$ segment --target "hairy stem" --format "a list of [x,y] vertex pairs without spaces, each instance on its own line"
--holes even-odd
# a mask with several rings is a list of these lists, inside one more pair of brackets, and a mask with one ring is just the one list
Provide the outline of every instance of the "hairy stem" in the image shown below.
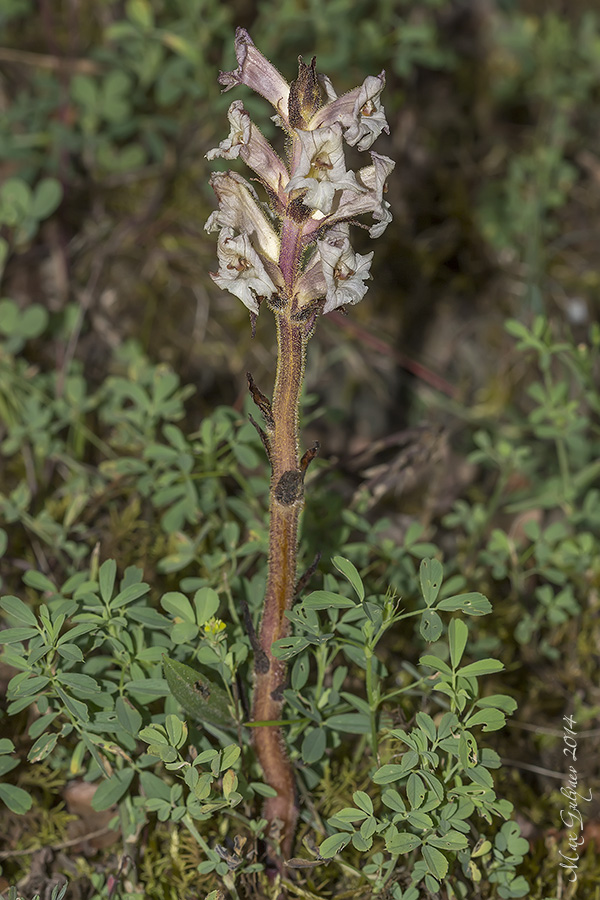
[[[304,368],[306,341],[304,324],[292,322],[289,306],[276,314],[278,343],[277,371],[272,406],[272,426],[269,430],[269,440],[271,465],[269,563],[267,585],[259,636],[259,644],[262,652],[257,660],[253,707],[253,721],[274,721],[281,718],[287,663],[275,658],[271,651],[273,642],[287,636],[289,623],[284,614],[291,606],[295,591],[299,517],[303,506],[303,475],[299,460],[298,411]],[[277,791],[277,796],[266,800],[264,815],[271,824],[280,824],[282,856],[290,856],[298,813],[294,775],[279,725],[270,725],[253,728],[255,749],[267,783]]]

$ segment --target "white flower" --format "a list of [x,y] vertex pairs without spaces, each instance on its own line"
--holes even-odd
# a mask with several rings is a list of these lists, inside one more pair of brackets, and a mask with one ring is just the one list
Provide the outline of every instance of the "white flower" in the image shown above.
[[387,178],[396,165],[391,159],[371,151],[372,165],[359,170],[357,174],[357,180],[365,190],[361,193],[346,191],[342,194],[338,207],[334,215],[330,217],[332,221],[348,220],[364,213],[371,212],[377,224],[373,225],[369,230],[370,236],[374,238],[381,236],[392,219],[390,205],[383,197],[386,187]]
[[298,129],[294,130],[294,136],[298,139],[295,143],[295,156],[292,162],[292,175],[286,189],[288,193],[294,190],[307,189],[301,201],[308,207],[319,210],[326,215],[331,211],[335,191],[346,190],[359,192],[365,189],[359,185],[353,172],[346,171],[341,129],[340,124],[308,131]]
[[286,129],[289,125],[288,112],[288,104],[290,92],[290,86],[276,69],[257,49],[246,30],[242,28],[237,28],[235,38],[235,48],[238,67],[235,71],[227,73],[221,72],[219,76],[219,81],[224,87],[225,92],[237,85],[243,84],[255,91],[269,101],[274,107]]
[[271,261],[277,262],[279,255],[279,239],[261,206],[255,190],[243,177],[234,172],[221,173],[214,172],[210,181],[219,201],[219,209],[211,214],[205,225],[206,231],[210,232],[226,226],[250,237],[255,248]]
[[328,234],[325,240],[317,242],[317,249],[320,257],[326,288],[326,299],[322,314],[326,314],[346,304],[357,304],[364,296],[368,289],[365,282],[369,275],[370,266],[374,255],[372,252],[364,256],[354,253],[347,237],[347,226],[341,226]]
[[251,312],[257,314],[259,310],[259,299],[272,297],[278,291],[268,275],[262,262],[245,233],[234,237],[233,229],[223,226],[219,236],[217,248],[219,263],[219,273],[210,273],[213,280],[220,287],[227,290],[239,298]]
[[322,79],[326,92],[330,102],[319,111],[310,122],[310,127],[315,128],[338,121],[345,130],[344,137],[348,144],[352,146],[357,145],[360,151],[369,149],[381,132],[389,133],[389,127],[386,120],[384,109],[380,102],[380,96],[385,85],[385,72],[382,71],[379,76],[368,76],[361,86],[338,98],[329,78]]
[[233,159],[240,157],[251,168],[258,174],[262,181],[284,200],[282,193],[289,179],[289,175],[285,165],[259,130],[252,122],[241,101],[237,100],[232,103],[228,111],[228,118],[230,125],[230,134],[217,147],[206,154],[206,159],[211,160],[219,157]]

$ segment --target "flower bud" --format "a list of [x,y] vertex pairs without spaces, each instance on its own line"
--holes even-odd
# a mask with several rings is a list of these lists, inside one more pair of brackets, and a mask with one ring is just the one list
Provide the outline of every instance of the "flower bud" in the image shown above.
[[306,129],[321,106],[321,92],[316,73],[316,57],[312,59],[310,66],[306,65],[300,56],[298,78],[291,84],[288,107],[289,111],[289,123],[292,128],[301,129]]

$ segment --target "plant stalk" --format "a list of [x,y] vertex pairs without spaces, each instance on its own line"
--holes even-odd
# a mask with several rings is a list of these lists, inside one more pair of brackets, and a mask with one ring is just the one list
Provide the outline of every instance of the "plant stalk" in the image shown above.
[[[274,657],[271,651],[273,642],[287,636],[290,624],[284,613],[290,609],[295,593],[299,519],[303,506],[303,474],[300,462],[298,426],[300,393],[302,385],[307,337],[305,323],[293,322],[289,303],[283,310],[275,312],[278,346],[276,377],[272,405],[272,426],[268,431],[271,465],[269,556],[267,585],[259,636],[261,655],[257,658],[252,717],[254,721],[275,721],[281,718],[287,666],[285,662]],[[273,825],[279,825],[282,857],[290,857],[298,814],[294,773],[279,725],[260,726],[253,730],[254,746],[267,784],[277,791],[277,796],[266,800],[263,816]]]

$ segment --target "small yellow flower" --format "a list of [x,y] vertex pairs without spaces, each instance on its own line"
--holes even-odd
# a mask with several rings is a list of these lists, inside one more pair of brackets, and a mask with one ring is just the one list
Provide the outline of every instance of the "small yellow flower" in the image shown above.
[[213,617],[204,624],[204,631],[206,636],[216,637],[222,632],[226,630],[226,624],[220,619]]

